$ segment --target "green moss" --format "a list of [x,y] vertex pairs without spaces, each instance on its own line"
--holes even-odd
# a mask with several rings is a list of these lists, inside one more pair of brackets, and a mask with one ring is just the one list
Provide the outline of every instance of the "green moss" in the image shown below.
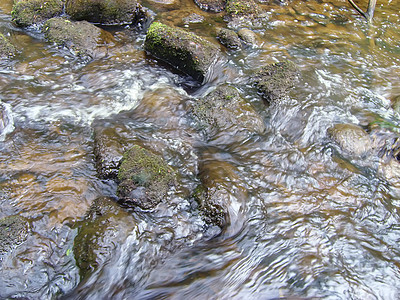
[[62,14],[63,10],[63,1],[59,0],[22,0],[15,3],[11,12],[13,21],[19,26],[24,27],[43,22],[51,18]]
[[252,0],[228,0],[226,7],[226,10],[229,15],[234,16],[252,15],[256,15],[260,13],[262,11],[261,10],[257,4],[257,3]]
[[15,55],[17,51],[16,49],[4,35],[0,33],[0,57],[10,57]]
[[217,46],[190,32],[178,28],[174,28],[158,22],[154,22],[148,30],[145,42],[145,48],[146,52],[168,63],[172,66],[200,81],[203,81],[211,65],[216,58],[219,50]]
[[126,202],[132,201],[137,205],[145,209],[151,208],[158,204],[166,195],[169,186],[175,184],[175,173],[171,167],[159,156],[137,145],[135,145],[126,152],[122,159],[118,174],[118,178],[120,182],[118,189],[118,196]]

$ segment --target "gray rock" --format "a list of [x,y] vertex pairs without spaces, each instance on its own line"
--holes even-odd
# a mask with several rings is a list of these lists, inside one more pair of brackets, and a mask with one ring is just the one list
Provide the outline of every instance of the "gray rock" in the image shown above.
[[225,46],[230,49],[240,49],[242,46],[241,40],[239,38],[238,34],[232,30],[226,29],[227,28],[222,28],[217,31],[217,37],[221,43]]
[[0,32],[0,58],[12,57],[16,55],[17,51],[16,47],[2,34]]
[[201,9],[205,11],[220,12],[224,10],[226,5],[226,0],[194,0],[194,1],[200,8]]
[[10,251],[22,243],[26,240],[28,235],[29,225],[28,221],[24,218],[20,216],[10,216],[0,219],[0,256]]

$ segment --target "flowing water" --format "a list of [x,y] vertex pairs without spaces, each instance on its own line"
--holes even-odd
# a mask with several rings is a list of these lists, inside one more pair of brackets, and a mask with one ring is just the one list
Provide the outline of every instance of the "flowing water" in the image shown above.
[[[0,217],[20,215],[30,220],[28,239],[2,258],[0,265],[0,298],[50,299],[266,299],[298,297],[336,299],[398,299],[400,294],[400,172],[395,162],[385,166],[377,154],[366,157],[344,156],[327,135],[327,129],[337,123],[350,123],[365,126],[373,122],[391,125],[387,129],[395,135],[399,127],[399,113],[392,108],[391,101],[400,96],[400,1],[378,0],[373,25],[369,26],[346,1],[293,1],[285,5],[263,2],[267,12],[263,24],[254,29],[258,38],[256,46],[237,51],[224,50],[227,61],[214,70],[215,79],[201,87],[143,53],[144,31],[127,28],[108,28],[116,37],[118,45],[107,57],[89,62],[77,60],[66,52],[46,43],[37,29],[18,30],[11,22],[12,1],[0,0],[0,31],[11,39],[20,50],[16,59],[0,61],[0,99],[8,116],[8,124],[0,137]],[[74,240],[82,228],[85,214],[94,199],[103,196],[115,197],[116,185],[112,180],[101,180],[97,176],[93,151],[95,128],[106,128],[133,141],[140,140],[156,149],[180,175],[182,184],[171,193],[171,202],[160,204],[154,211],[124,210],[111,223],[113,228],[97,242],[105,244],[100,265],[88,276],[81,279],[74,254]],[[249,137],[225,131],[216,133],[208,140],[192,126],[186,111],[189,104],[224,82],[232,83],[263,117],[267,129],[264,133]],[[257,67],[286,59],[293,61],[300,70],[299,82],[286,98],[267,106],[246,79]],[[198,173],[204,170],[229,193],[230,225],[222,230],[206,226],[189,195],[198,183]],[[181,0],[178,9],[160,9],[152,2],[157,19],[190,29],[200,35],[213,39],[216,26],[225,26],[221,14],[203,12],[190,0]]]

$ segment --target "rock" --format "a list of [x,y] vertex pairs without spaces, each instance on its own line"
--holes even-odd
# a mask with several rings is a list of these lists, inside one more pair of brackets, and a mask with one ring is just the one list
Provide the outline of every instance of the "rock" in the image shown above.
[[73,20],[79,21],[83,20],[98,24],[109,25],[127,25],[134,24],[147,17],[147,13],[136,0],[67,0],[65,6],[66,13],[70,15]]
[[220,12],[224,10],[226,5],[226,0],[194,0],[194,1],[200,8],[201,9],[205,11]]
[[114,128],[95,127],[94,132],[94,151],[96,166],[97,173],[100,179],[112,179],[116,180],[118,175],[118,168],[124,152],[126,150],[124,147],[125,143],[121,136],[116,133]]
[[236,202],[247,198],[245,189],[240,184],[241,181],[238,175],[238,170],[232,165],[227,162],[211,160],[206,159],[200,164],[199,171],[199,177],[202,183],[196,189],[193,195],[193,197],[199,205],[199,209],[205,219],[206,223],[215,225],[220,227],[224,227],[231,222],[231,227],[235,227],[234,223],[239,221],[240,207],[243,203]]
[[118,173],[118,178],[120,182],[117,192],[119,199],[125,204],[133,204],[138,206],[143,209],[149,209],[153,208],[165,198],[170,186],[175,185],[175,171],[164,161],[162,157],[140,146],[136,145],[124,153]]
[[337,124],[328,129],[328,135],[334,142],[338,144],[341,149],[347,153],[359,156],[364,155],[372,150],[372,145],[370,137],[366,131],[360,127],[356,125],[352,124]]
[[221,85],[215,90],[203,98],[196,101],[192,108],[192,113],[206,132],[209,137],[211,137],[219,131],[228,132],[232,135],[237,135],[242,134],[247,135],[257,133],[261,133],[265,131],[265,126],[261,117],[254,109],[251,104],[243,99],[235,87],[228,85]]
[[52,18],[45,23],[43,29],[44,34],[47,41],[68,49],[72,53],[80,57],[86,57],[95,58],[107,56],[107,48],[113,44],[114,40],[113,36],[109,33],[86,21],[72,21],[62,18]]
[[42,23],[51,18],[61,15],[63,12],[63,0],[20,0],[15,2],[12,12],[12,20],[19,26],[24,27],[29,26],[35,24]]
[[147,3],[142,5],[144,5],[152,10],[159,12],[162,11],[168,11],[178,9],[182,6],[180,0],[148,0],[145,2]]
[[14,127],[14,123],[12,115],[11,110],[7,104],[3,103],[0,100],[0,141],[3,141],[6,135],[7,134],[13,131]]
[[107,197],[101,197],[94,200],[86,215],[84,220],[80,222],[78,232],[74,242],[73,250],[77,266],[79,267],[79,272],[82,279],[87,277],[95,270],[106,262],[108,258],[112,256],[113,251],[121,244],[132,231],[136,225],[132,217],[125,211],[114,201]]
[[243,17],[254,19],[254,18],[258,18],[264,12],[260,7],[256,1],[252,0],[227,0],[226,7],[226,11],[228,15],[232,18]]
[[259,70],[252,76],[251,80],[266,101],[269,102],[275,101],[286,95],[289,90],[293,88],[295,83],[297,79],[298,71],[296,67],[293,62],[287,61],[276,63],[263,67]]
[[255,46],[257,45],[257,37],[255,33],[252,30],[244,28],[242,29],[240,29],[237,33],[239,37],[245,44]]
[[0,33],[0,58],[13,57],[17,52],[16,48],[15,47],[4,35]]
[[240,40],[238,35],[233,30],[225,29],[227,28],[222,28],[217,31],[217,37],[221,43],[222,44],[228,48],[233,49],[240,49],[242,46],[241,40]]
[[0,256],[10,251],[26,240],[28,235],[29,225],[28,221],[24,218],[20,216],[14,215],[16,216],[10,216],[0,219]]
[[217,59],[219,52],[219,48],[210,42],[194,34],[181,29],[171,27],[158,22],[153,22],[147,32],[145,43],[145,48],[146,52],[161,60],[166,62],[181,71],[191,76],[195,79],[201,82],[205,81],[213,64]]

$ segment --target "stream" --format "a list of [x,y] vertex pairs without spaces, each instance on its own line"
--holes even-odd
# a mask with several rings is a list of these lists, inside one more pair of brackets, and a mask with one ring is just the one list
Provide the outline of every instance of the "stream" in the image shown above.
[[[362,299],[400,299],[400,166],[396,160],[389,164],[377,155],[364,156],[344,155],[326,133],[334,124],[349,123],[367,128],[372,123],[395,136],[400,136],[400,110],[395,109],[393,103],[400,100],[400,1],[378,0],[373,23],[369,25],[345,0],[276,2],[260,1],[267,13],[263,25],[253,29],[257,36],[256,45],[238,50],[221,49],[226,61],[214,70],[213,80],[201,86],[189,78],[146,55],[143,49],[145,30],[126,27],[104,27],[116,37],[117,45],[106,57],[85,62],[47,42],[37,28],[18,29],[11,21],[12,0],[0,0],[0,32],[9,37],[21,52],[13,59],[0,60],[0,101],[9,120],[0,137],[0,218],[16,215],[25,217],[30,224],[27,240],[0,258],[0,299]],[[99,243],[99,264],[86,276],[81,276],[76,257],[77,238],[85,225],[85,214],[98,197],[116,197],[116,182],[99,178],[95,163],[95,132],[99,128],[132,141],[140,140],[156,149],[171,167],[179,173],[181,185],[170,193],[171,203],[162,203],[152,211],[121,208],[109,221],[105,235],[97,235],[91,243]],[[248,136],[226,131],[216,132],[208,139],[193,127],[186,108],[224,82],[233,85],[264,119],[265,132]],[[267,105],[247,79],[258,67],[284,60],[294,61],[299,70],[299,81],[287,97]],[[178,9],[159,9],[155,1],[144,1],[156,14],[155,18],[186,29],[217,42],[214,33],[215,27],[227,27],[221,13],[204,12],[191,0],[181,0]],[[230,221],[225,229],[207,225],[189,196],[199,182],[198,175],[203,169],[228,192]]]

